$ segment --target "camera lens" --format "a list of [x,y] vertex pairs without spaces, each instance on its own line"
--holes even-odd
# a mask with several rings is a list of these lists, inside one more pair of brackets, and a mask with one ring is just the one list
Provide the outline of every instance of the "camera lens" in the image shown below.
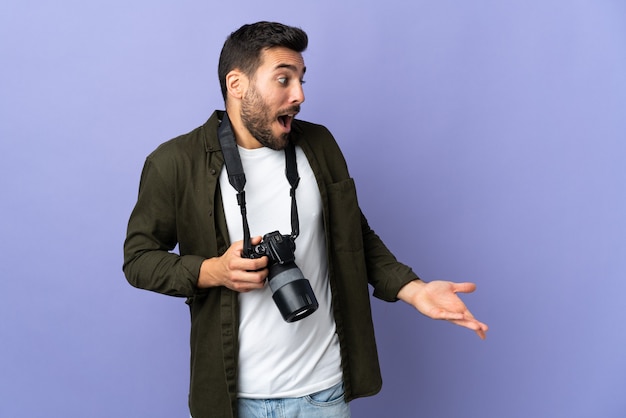
[[288,263],[284,264],[276,264],[269,267],[269,285],[273,293],[273,298],[284,320],[288,322],[294,322],[302,319],[313,313],[319,306],[309,281],[304,277],[300,269],[293,263]]

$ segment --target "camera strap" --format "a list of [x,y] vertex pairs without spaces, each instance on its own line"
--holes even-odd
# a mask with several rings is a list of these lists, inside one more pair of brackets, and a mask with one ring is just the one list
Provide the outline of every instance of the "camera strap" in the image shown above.
[[[229,182],[237,192],[237,200],[241,211],[243,226],[243,230],[244,256],[248,256],[252,251],[252,245],[250,241],[250,233],[247,218],[247,214],[244,189],[246,181],[245,175],[238,150],[231,124],[226,111],[217,132],[228,176]],[[299,220],[298,216],[295,192],[300,180],[297,168],[295,146],[290,141],[288,145],[285,149],[285,173],[291,187],[290,191],[291,201],[291,216],[292,232],[291,236],[294,240],[299,234]]]

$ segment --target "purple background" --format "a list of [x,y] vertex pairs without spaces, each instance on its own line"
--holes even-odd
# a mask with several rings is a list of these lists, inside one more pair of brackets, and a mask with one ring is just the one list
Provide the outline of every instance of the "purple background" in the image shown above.
[[461,328],[424,318],[406,305],[373,302],[385,386],[378,396],[353,402],[354,417],[505,418],[525,417],[614,418],[626,416],[626,308],[626,4],[619,0],[463,1],[251,1],[207,2],[187,0],[149,1],[5,0],[0,7],[0,188],[1,192],[0,417],[187,417],[189,315],[184,301],[131,288],[121,272],[123,238],[145,156],[160,143],[203,123],[214,108],[222,108],[216,72],[218,54],[226,35],[244,23],[265,19],[302,26],[310,35],[305,103],[301,118],[328,125],[342,146],[359,190],[360,202],[371,223],[395,253],[425,279],[472,280],[479,291],[464,298],[476,316],[492,326],[486,341]]

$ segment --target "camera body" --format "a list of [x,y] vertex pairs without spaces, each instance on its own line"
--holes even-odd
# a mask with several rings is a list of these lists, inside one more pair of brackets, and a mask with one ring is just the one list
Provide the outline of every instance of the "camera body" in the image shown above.
[[268,283],[273,294],[272,296],[284,320],[288,322],[295,322],[312,314],[319,306],[317,300],[309,282],[295,263],[295,241],[290,235],[283,235],[278,231],[274,231],[263,236],[262,242],[254,246],[251,253],[243,255],[249,258],[260,258],[264,256],[268,256]]
[[274,231],[263,236],[262,242],[254,246],[248,258],[260,258],[266,255],[269,258],[268,265],[277,264],[284,264],[290,262],[294,262],[295,258],[295,241],[290,235],[282,235],[279,231]]

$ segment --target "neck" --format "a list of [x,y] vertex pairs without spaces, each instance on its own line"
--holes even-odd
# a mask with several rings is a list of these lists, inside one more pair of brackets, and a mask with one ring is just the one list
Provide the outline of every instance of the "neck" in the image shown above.
[[226,108],[231,124],[234,136],[237,143],[240,146],[247,149],[254,149],[264,147],[257,139],[252,136],[248,130],[244,125],[241,119],[241,115],[240,110],[235,108],[235,106],[229,106],[227,104]]

